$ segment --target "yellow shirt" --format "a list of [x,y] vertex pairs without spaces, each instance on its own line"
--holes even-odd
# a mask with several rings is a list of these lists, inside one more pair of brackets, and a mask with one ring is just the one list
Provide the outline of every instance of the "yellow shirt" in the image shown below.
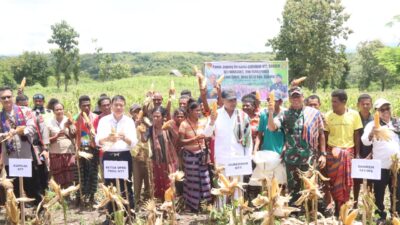
[[325,130],[329,132],[328,141],[328,145],[332,147],[349,148],[354,147],[354,130],[358,130],[363,128],[361,118],[358,112],[350,109],[346,109],[348,110],[342,115],[338,115],[332,111],[328,112],[325,116],[326,123]]

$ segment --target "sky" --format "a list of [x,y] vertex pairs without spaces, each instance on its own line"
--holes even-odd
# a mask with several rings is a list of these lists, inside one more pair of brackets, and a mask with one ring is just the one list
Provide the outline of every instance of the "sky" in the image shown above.
[[[272,50],[264,44],[279,33],[280,24],[277,19],[281,17],[285,1],[281,0],[0,0],[0,55],[17,55],[25,51],[35,51],[47,53],[56,46],[48,44],[47,40],[51,37],[51,25],[65,20],[80,34],[79,41],[79,46],[81,53],[93,53],[96,46],[102,47],[104,52],[123,52],[194,51],[229,53],[263,52]],[[400,14],[400,0],[342,0],[346,10],[351,16],[346,24],[355,32],[344,43],[347,47],[347,51],[355,51],[357,44],[362,41],[379,39],[387,45],[393,46],[400,42],[400,24],[393,27],[384,26],[395,16]],[[97,39],[97,44],[93,43],[92,39]]]

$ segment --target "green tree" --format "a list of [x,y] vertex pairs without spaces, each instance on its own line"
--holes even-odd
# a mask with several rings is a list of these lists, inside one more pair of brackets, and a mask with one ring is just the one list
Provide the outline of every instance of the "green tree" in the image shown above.
[[32,52],[24,52],[22,55],[15,59],[13,64],[11,66],[12,71],[14,76],[13,76],[16,81],[21,81],[25,76],[26,78],[27,85],[34,85],[35,83],[39,83],[44,87],[48,85],[48,78],[51,74],[50,69],[48,63],[48,58],[43,54]]
[[129,77],[131,75],[130,73],[131,69],[129,65],[128,64],[118,63],[114,63],[112,66],[112,78],[115,79],[120,79]]
[[349,15],[345,14],[340,0],[287,0],[283,11],[280,32],[275,38],[268,40],[267,46],[271,46],[276,54],[276,59],[281,60],[289,59],[290,70],[289,73],[292,78],[296,78],[302,76],[308,76],[305,85],[315,92],[319,81],[329,80],[337,74],[335,70],[340,60],[340,50],[344,46],[337,44],[338,40],[347,38],[352,31],[343,24],[348,20]]
[[400,47],[387,47],[379,49],[374,53],[374,55],[378,60],[379,66],[382,66],[388,72],[380,74],[379,78],[381,83],[381,90],[384,91],[387,86],[391,87],[399,82],[400,70]]
[[16,87],[16,83],[14,79],[13,78],[13,74],[11,70],[11,65],[10,60],[0,60],[0,87],[3,86],[8,86],[12,88],[14,88]]
[[72,73],[76,82],[78,82],[79,66],[80,61],[79,56],[78,40],[79,34],[64,20],[59,23],[57,23],[51,26],[52,32],[53,32],[51,38],[47,43],[59,45],[57,49],[52,49],[51,51],[55,59],[55,74],[57,83],[57,87],[60,88],[61,82],[61,74],[64,74],[64,79],[65,91],[67,91],[68,84],[71,78]]
[[375,54],[378,50],[384,48],[384,44],[378,40],[369,41],[361,42],[357,47],[357,54],[358,62],[361,66],[361,74],[358,75],[359,85],[359,89],[364,90],[370,86],[371,82],[381,80],[381,90],[384,91],[386,84],[386,77],[388,76],[388,72],[385,67],[379,64],[379,60]]

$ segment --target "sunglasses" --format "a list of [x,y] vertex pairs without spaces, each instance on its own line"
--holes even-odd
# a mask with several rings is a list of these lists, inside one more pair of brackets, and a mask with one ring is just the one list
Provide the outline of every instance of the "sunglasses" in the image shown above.
[[2,96],[1,98],[2,100],[11,99],[13,97],[11,96]]
[[381,112],[389,111],[392,109],[389,107],[385,107],[387,108],[382,108],[378,110]]

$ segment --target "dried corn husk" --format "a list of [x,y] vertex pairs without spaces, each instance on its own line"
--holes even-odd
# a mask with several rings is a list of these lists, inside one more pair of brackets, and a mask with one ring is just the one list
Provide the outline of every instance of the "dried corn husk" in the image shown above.
[[7,219],[10,221],[14,224],[19,224],[20,220],[20,211],[18,207],[16,198],[14,194],[13,189],[8,189],[6,195],[6,202],[5,204]]
[[5,190],[12,189],[13,189],[13,179],[1,178],[0,181],[0,185],[4,187]]
[[179,170],[173,173],[169,174],[169,179],[172,181],[170,182],[183,181],[184,176],[184,172],[183,171],[179,171]]
[[269,198],[265,196],[259,194],[256,198],[252,200],[252,204],[257,208],[261,208],[268,204],[269,200]]
[[83,158],[87,160],[89,160],[93,158],[93,154],[82,151],[78,151],[78,154],[79,158]]
[[53,205],[57,202],[59,202],[63,206],[64,198],[65,197],[79,190],[80,185],[79,184],[75,186],[71,186],[65,189],[61,189],[60,185],[57,184],[54,180],[55,179],[51,179],[49,182],[49,188],[53,190],[54,191],[56,195],[46,203],[46,204],[42,206],[47,209]]
[[354,203],[354,202],[350,200],[351,201],[348,201],[344,204],[341,206],[339,213],[339,220],[340,220],[344,223],[348,215],[351,208],[353,207]]
[[128,202],[119,195],[117,190],[116,187],[112,186],[110,186],[108,187],[103,184],[100,184],[101,190],[103,191],[104,197],[104,198],[98,205],[94,206],[97,209],[104,207],[109,203],[114,202],[119,210],[125,210],[125,209],[124,205],[129,204]]
[[376,140],[383,141],[390,141],[392,136],[393,131],[392,131],[387,127],[382,127],[382,126],[374,130],[374,137]]

